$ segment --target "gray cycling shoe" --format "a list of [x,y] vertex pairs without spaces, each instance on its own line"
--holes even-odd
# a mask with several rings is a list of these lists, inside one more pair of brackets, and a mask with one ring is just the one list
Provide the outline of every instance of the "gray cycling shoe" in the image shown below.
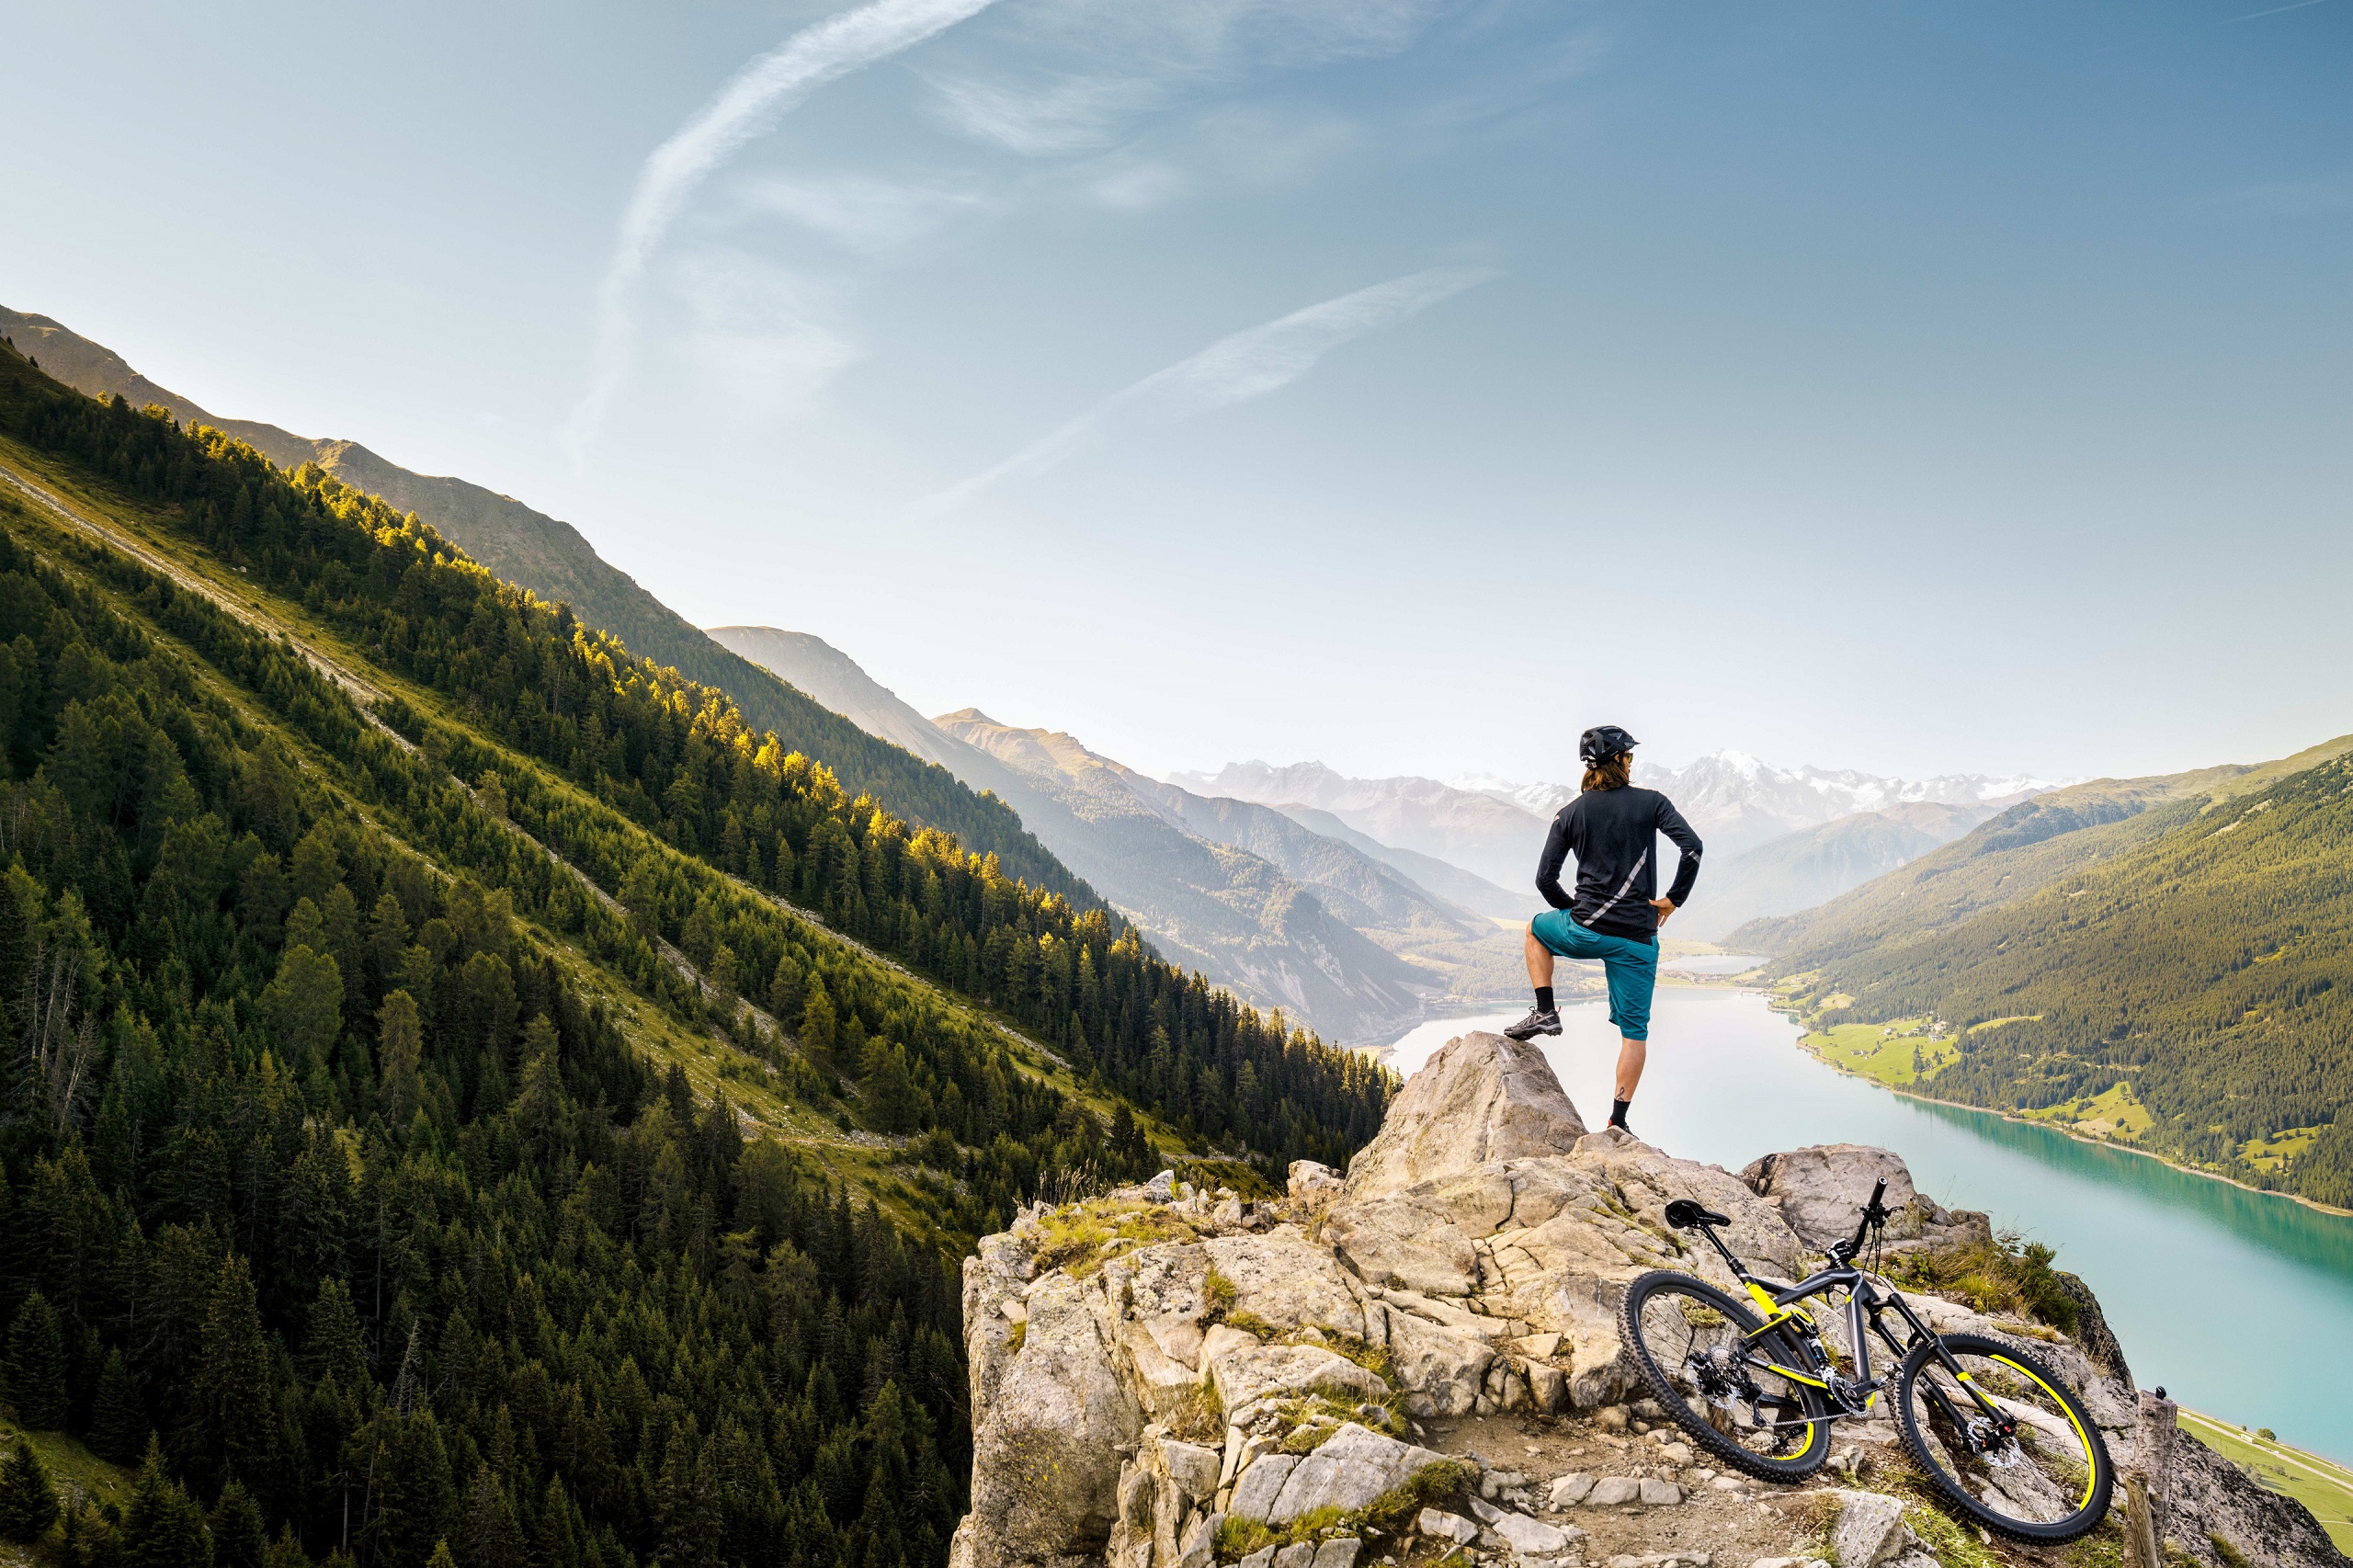
[[1532,1010],[1525,1018],[1505,1029],[1504,1034],[1512,1040],[1524,1041],[1539,1035],[1561,1035],[1562,1028],[1558,1010]]

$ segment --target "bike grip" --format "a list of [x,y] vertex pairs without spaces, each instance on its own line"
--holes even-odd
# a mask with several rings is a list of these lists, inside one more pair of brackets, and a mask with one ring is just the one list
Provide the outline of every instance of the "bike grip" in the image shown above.
[[1882,1177],[1877,1181],[1867,1207],[1875,1208],[1879,1206],[1887,1186],[1886,1178]]

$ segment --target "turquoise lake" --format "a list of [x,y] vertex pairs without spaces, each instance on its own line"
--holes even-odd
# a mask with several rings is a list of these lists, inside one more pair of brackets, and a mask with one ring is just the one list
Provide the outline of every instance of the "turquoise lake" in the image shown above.
[[[1844,1142],[1886,1146],[1904,1155],[1919,1187],[1947,1206],[1986,1210],[1996,1225],[2045,1243],[2096,1290],[2142,1387],[2163,1385],[2180,1402],[2227,1422],[2273,1428],[2284,1441],[2353,1462],[2353,1220],[2177,1170],[2152,1159],[1978,1111],[1904,1098],[1828,1067],[1797,1047],[1798,1028],[1756,993],[1716,987],[1662,985],[1655,1000],[1648,1068],[1630,1119],[1640,1136],[1665,1152],[1737,1169],[1763,1153],[1810,1144]],[[1544,1043],[1557,1074],[1589,1123],[1606,1120],[1618,1040],[1598,1002],[1563,1006],[1563,1036]],[[1426,1023],[1391,1047],[1390,1064],[1409,1074],[1448,1040],[1471,1028],[1498,1028],[1521,1016],[1519,1010]]]

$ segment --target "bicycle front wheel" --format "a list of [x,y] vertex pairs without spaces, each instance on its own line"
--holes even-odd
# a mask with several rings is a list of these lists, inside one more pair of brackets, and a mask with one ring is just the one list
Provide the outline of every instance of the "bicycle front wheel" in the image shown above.
[[[2113,1481],[2112,1463],[2097,1425],[2075,1395],[2045,1363],[1995,1338],[1952,1334],[1940,1339],[1954,1366],[1938,1354],[1938,1339],[1924,1339],[1913,1346],[1900,1370],[1896,1414],[1905,1445],[1940,1492],[1983,1525],[2020,1540],[2049,1543],[2073,1541],[2096,1528],[2108,1510]],[[1991,1414],[1972,1395],[1972,1389],[1995,1407]]]
[[1692,1276],[1663,1269],[1643,1275],[1630,1284],[1620,1312],[1621,1331],[1643,1381],[1668,1415],[1700,1446],[1724,1464],[1762,1480],[1789,1483],[1809,1476],[1826,1461],[1829,1445],[1828,1405],[1819,1388],[1802,1380],[1812,1375],[1810,1359],[1795,1336],[1780,1327],[1762,1332],[1762,1321],[1747,1304]]

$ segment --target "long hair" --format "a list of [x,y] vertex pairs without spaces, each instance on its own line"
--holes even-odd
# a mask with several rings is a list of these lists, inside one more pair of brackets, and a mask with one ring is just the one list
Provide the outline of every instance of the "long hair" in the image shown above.
[[1590,764],[1585,770],[1581,784],[1581,791],[1610,790],[1626,787],[1631,783],[1631,753],[1620,752]]

